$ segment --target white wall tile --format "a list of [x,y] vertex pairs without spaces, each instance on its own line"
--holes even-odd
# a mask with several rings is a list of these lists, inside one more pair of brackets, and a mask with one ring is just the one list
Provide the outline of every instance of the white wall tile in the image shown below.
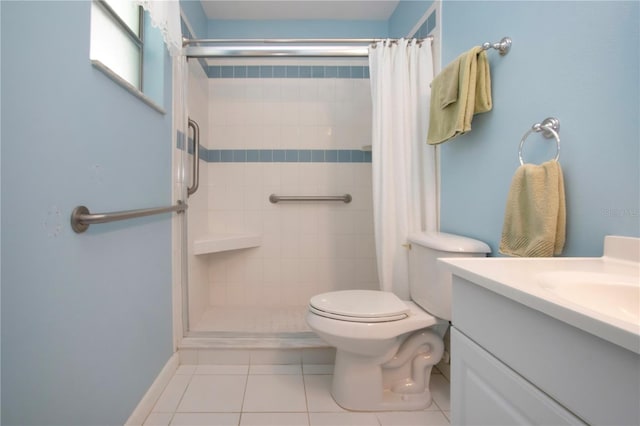
[[263,259],[259,258],[248,258],[244,260],[245,280],[248,282],[263,282],[264,278],[263,267]]
[[244,223],[244,210],[226,210],[225,227],[225,233],[241,233],[245,232]]
[[251,233],[262,235],[264,232],[264,220],[261,209],[257,209],[250,211],[245,211],[244,214],[243,227],[244,231]]
[[257,249],[263,258],[275,261],[279,260],[281,255],[282,239],[281,234],[269,233],[265,233],[262,237],[262,245]]
[[227,288],[228,286],[226,282],[221,283],[210,283],[209,304],[213,306],[220,305],[226,305],[228,300],[227,293]]
[[[279,262],[270,261],[273,259],[279,259],[279,243],[278,245],[278,249],[274,256],[265,256],[265,240],[269,241],[271,237],[268,235],[263,235],[263,246],[257,249],[257,251],[261,256],[264,260],[263,265],[263,278],[265,282],[270,282],[272,283],[280,281],[281,277],[281,270]],[[274,239],[279,239],[279,237],[274,237]]]
[[228,178],[227,168],[227,164],[223,163],[210,163],[206,166],[208,173],[208,183],[210,186],[221,187],[226,187]]
[[245,287],[243,283],[228,283],[226,290],[227,299],[225,305],[228,306],[244,306],[249,304],[247,298],[248,294],[245,290]]
[[318,89],[318,94],[317,98],[319,101],[330,102],[335,101],[336,92],[336,79],[318,79],[316,81]]
[[264,188],[273,188],[277,189],[281,183],[280,164],[278,163],[263,163],[263,171],[261,183]]
[[280,88],[281,90],[280,95],[280,99],[284,102],[294,102],[298,100],[300,95],[300,91],[299,84],[298,80],[294,79],[285,79],[280,81]]
[[[305,304],[308,296],[333,289],[377,287],[375,273],[372,205],[371,194],[371,165],[355,163],[211,163],[207,165],[209,185],[207,189],[209,233],[257,232],[262,234],[262,245],[257,249],[230,252],[235,261],[209,260],[216,265],[209,268],[210,301],[253,305],[268,300],[276,304]],[[212,79],[209,84],[210,103],[209,108],[210,124],[217,135],[211,137],[211,146],[220,149],[359,149],[370,133],[370,105],[368,81],[328,79]],[[269,194],[292,195],[328,195],[347,193],[353,194],[354,201],[348,205],[326,203],[310,204],[273,204],[268,201]]]

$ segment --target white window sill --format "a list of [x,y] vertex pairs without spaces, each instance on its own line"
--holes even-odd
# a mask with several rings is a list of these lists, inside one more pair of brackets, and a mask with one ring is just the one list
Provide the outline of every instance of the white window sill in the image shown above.
[[97,60],[91,60],[92,65],[108,77],[113,81],[122,87],[130,93],[161,114],[166,114],[166,111],[147,96],[137,88],[125,80],[101,62]]

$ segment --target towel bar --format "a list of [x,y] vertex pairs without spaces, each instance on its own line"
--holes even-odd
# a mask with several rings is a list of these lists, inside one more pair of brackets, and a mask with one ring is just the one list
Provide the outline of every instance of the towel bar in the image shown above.
[[274,204],[279,202],[290,201],[298,202],[303,201],[341,201],[345,203],[350,203],[352,200],[352,195],[348,194],[337,196],[280,196],[272,193],[269,197],[269,201]]

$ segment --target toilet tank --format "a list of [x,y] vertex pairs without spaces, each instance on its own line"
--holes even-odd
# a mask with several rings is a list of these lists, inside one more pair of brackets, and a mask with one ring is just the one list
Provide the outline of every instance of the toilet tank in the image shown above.
[[454,257],[485,257],[492,249],[484,242],[466,237],[451,234],[435,233],[418,233],[410,235],[408,240],[412,247],[409,253],[409,283],[411,299],[432,315],[445,320],[451,320],[451,298],[452,276],[443,266],[436,263],[439,258]]

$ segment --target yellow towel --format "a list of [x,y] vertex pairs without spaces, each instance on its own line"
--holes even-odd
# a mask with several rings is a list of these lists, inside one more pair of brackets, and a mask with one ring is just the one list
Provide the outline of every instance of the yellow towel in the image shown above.
[[561,254],[565,241],[566,215],[563,175],[558,161],[552,160],[539,165],[527,164],[520,166],[517,170],[513,178],[508,196],[501,241],[499,252],[506,255],[524,257],[547,257]]
[[490,74],[489,65],[486,52],[478,46],[461,55],[444,69],[433,81],[431,86],[432,90],[429,125],[427,143],[432,145],[439,144],[471,130],[471,122],[474,114],[490,111],[492,107]]

